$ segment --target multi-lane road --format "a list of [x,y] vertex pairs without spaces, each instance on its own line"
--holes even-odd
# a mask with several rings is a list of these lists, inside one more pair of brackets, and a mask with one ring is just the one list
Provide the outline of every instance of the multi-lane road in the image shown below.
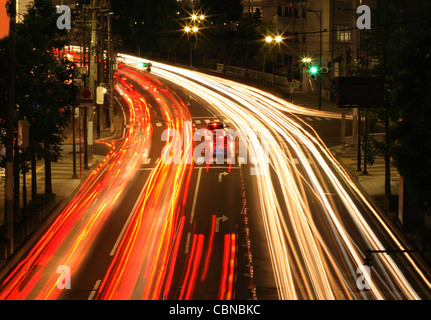
[[[154,62],[151,75],[136,68],[140,59],[123,55],[126,65],[117,70],[116,99],[125,111],[127,118],[127,130],[123,140],[112,142],[112,151],[87,180],[74,198],[23,259],[0,283],[0,299],[302,299],[430,299],[431,282],[419,258],[413,251],[396,254],[374,253],[371,266],[364,266],[365,250],[409,249],[392,225],[359,189],[306,119],[318,117],[329,126],[339,125],[341,114],[301,108],[260,90],[227,80]],[[196,152],[201,142],[200,128],[213,121],[224,121],[235,138],[234,163],[229,163],[229,157],[218,163],[207,163],[206,158]],[[70,289],[66,284],[70,270]]]

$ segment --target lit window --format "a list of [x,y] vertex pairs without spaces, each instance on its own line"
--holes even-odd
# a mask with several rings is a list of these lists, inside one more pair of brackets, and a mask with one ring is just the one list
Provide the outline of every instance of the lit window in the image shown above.
[[351,32],[349,31],[344,30],[340,30],[342,28],[338,28],[340,29],[337,31],[337,41],[342,42],[347,42],[351,41]]

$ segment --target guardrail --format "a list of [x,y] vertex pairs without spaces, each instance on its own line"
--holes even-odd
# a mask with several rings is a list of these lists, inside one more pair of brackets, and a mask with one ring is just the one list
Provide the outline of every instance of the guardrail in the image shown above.
[[[260,80],[264,80],[271,83],[273,76],[274,78],[274,84],[289,86],[291,83],[287,77],[280,76],[249,69],[249,70],[242,68],[230,66],[226,66],[225,72],[228,74],[234,75],[242,77],[247,77],[248,72],[248,78]],[[302,91],[302,82],[296,80],[292,80],[296,91]],[[223,73],[224,71],[225,65],[221,63],[217,63],[217,71]]]

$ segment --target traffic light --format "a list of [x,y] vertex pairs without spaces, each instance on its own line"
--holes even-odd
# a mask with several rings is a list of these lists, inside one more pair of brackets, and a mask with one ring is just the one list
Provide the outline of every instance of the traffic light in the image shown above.
[[311,66],[309,70],[310,74],[310,78],[313,80],[316,80],[319,74],[319,68],[316,66]]
[[152,64],[150,63],[139,62],[138,61],[137,66],[139,69],[143,69],[146,68],[146,70],[149,74],[151,71]]

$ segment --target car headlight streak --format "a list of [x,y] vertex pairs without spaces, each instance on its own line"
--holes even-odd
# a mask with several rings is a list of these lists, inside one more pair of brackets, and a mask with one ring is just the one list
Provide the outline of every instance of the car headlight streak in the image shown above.
[[[268,240],[268,244],[280,299],[357,299],[361,298],[388,299],[421,299],[390,255],[380,255],[373,267],[369,293],[359,292],[355,284],[357,267],[363,264],[364,250],[368,248],[381,250],[385,248],[361,211],[365,207],[381,225],[396,246],[403,248],[402,244],[362,193],[320,139],[301,123],[293,114],[341,118],[341,114],[311,110],[294,105],[263,91],[234,82],[192,71],[153,62],[153,74],[177,84],[199,96],[210,104],[222,115],[242,131],[247,138],[252,136],[252,132],[261,132],[271,127],[270,134],[260,135],[260,139],[265,139],[268,147],[269,165],[258,165],[266,162],[265,153],[260,144],[248,143],[248,152],[257,162],[257,180],[262,215]],[[431,287],[430,282],[410,254],[406,253],[406,257],[426,286]],[[124,55],[125,63],[135,63],[137,58]],[[274,182],[282,189],[282,195],[275,192]],[[351,229],[363,237],[353,238],[350,233]],[[362,202],[363,208],[356,205],[357,198]],[[271,169],[277,174],[271,176]],[[333,199],[336,194],[338,201]]]

